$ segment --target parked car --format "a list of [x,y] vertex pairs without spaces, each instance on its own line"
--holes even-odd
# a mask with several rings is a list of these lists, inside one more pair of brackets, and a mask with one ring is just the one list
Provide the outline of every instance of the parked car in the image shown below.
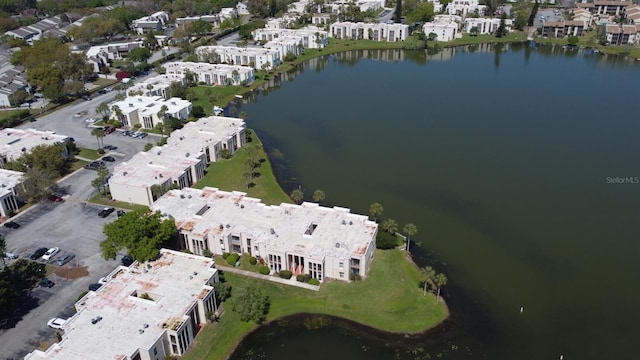
[[105,134],[107,135],[112,133],[116,131],[116,128],[114,127],[109,127],[105,130]]
[[125,213],[126,212],[122,210],[118,210],[117,212],[117,216],[118,218],[122,217]]
[[124,255],[121,260],[122,265],[127,267],[134,263],[134,259],[132,258],[128,255]]
[[58,266],[62,266],[64,265],[73,259],[75,256],[74,254],[68,253],[70,254],[66,254],[58,259],[56,262],[57,267]]
[[106,156],[102,158],[105,161],[110,162],[114,162],[117,160],[114,157],[110,156]]
[[88,111],[84,110],[79,112],[78,112],[74,114],[74,117],[80,117],[84,116],[88,114]]
[[15,254],[10,252],[6,252],[5,255],[5,257],[11,260],[15,260],[18,259],[18,255]]
[[92,117],[88,118],[85,121],[85,122],[90,123],[94,123],[98,120],[96,118]]
[[112,207],[106,207],[108,208],[104,208],[99,212],[98,216],[102,218],[106,218],[108,216],[113,212],[116,210]]
[[47,261],[48,261],[60,252],[60,249],[57,247],[52,247],[54,248],[50,248],[42,257],[42,260]]
[[104,148],[106,150],[116,150],[117,148],[116,146],[110,145],[105,145]]
[[90,95],[83,95],[83,99],[86,101],[90,101],[92,99]]
[[38,248],[30,257],[31,260],[36,260],[43,256],[48,250],[48,248],[42,247],[43,248]]
[[90,284],[88,287],[89,290],[92,291],[96,291],[103,285],[99,283],[93,283],[95,284]]
[[140,133],[136,136],[136,137],[140,139],[144,139],[147,135],[148,137],[148,133],[142,132]]
[[53,194],[49,196],[48,195],[48,200],[54,202],[61,202],[64,200],[61,197]]
[[9,221],[4,223],[4,227],[10,228],[11,229],[15,229],[20,228],[20,224],[17,223],[12,221]]
[[53,287],[55,284],[54,282],[47,278],[41,280],[39,284],[40,287],[44,287],[49,288]]
[[63,325],[67,322],[67,320],[59,318],[52,318],[47,322],[47,326],[54,329],[61,329]]

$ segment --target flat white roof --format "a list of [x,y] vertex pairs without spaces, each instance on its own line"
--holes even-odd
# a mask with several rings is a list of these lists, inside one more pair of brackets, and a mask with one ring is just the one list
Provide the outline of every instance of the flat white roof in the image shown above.
[[33,148],[39,145],[52,145],[57,143],[66,141],[69,137],[64,135],[59,135],[52,131],[42,131],[34,129],[26,129],[7,128],[0,130],[0,154],[5,157],[10,161],[18,158],[23,154],[29,152]]
[[163,64],[163,66],[167,71],[168,74],[172,74],[176,72],[183,74],[187,70],[198,74],[205,72],[212,72],[217,73],[230,74],[234,71],[241,73],[251,72],[255,70],[247,66],[223,64],[198,63],[192,62],[171,62]]
[[[200,256],[162,249],[160,259],[146,264],[135,264],[128,268],[120,267],[110,275],[110,280],[95,292],[90,292],[76,304],[77,313],[64,324],[64,333],[62,341],[53,345],[45,352],[35,351],[30,359],[73,360],[100,359],[123,359],[134,354],[139,348],[149,349],[167,329],[183,322],[186,318],[185,314],[198,299],[204,298],[212,289],[208,284],[218,271],[212,267],[212,259]],[[131,295],[136,292],[148,294],[154,300],[147,300]],[[93,325],[92,319],[103,318]]]
[[109,184],[121,184],[139,187],[144,186],[151,186],[155,184],[162,184],[172,179],[176,180],[187,170],[200,161],[199,156],[202,154],[180,154],[173,152],[166,145],[161,147],[156,146],[147,152],[142,151],[136,154],[127,162],[121,163],[115,167],[113,175],[109,180]]
[[[250,235],[254,244],[262,243],[271,251],[296,253],[313,259],[322,260],[326,255],[341,259],[348,259],[352,256],[362,256],[375,238],[378,224],[369,220],[367,216],[350,213],[349,209],[337,207],[330,208],[306,202],[301,205],[288,204],[284,203],[278,206],[270,206],[263,203],[258,199],[248,197],[242,192],[228,192],[206,186],[204,189],[185,188],[168,192],[154,203],[151,208],[173,218],[176,222],[177,227],[198,236],[208,234],[218,237],[242,233]],[[311,226],[314,230],[311,235],[304,234]]]
[[8,170],[4,169],[0,169],[0,198],[11,192],[13,188],[19,184],[23,181],[24,173],[16,171]]
[[185,153],[196,153],[201,152],[204,148],[220,142],[226,141],[245,128],[245,124],[242,119],[236,118],[217,116],[202,118],[197,121],[185,123],[183,128],[173,131],[167,141],[167,146],[171,149],[170,151],[180,154]]

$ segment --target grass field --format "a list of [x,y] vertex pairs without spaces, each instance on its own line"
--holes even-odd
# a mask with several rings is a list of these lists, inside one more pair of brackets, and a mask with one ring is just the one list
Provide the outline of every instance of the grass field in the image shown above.
[[[206,186],[218,188],[227,191],[240,191],[248,193],[249,196],[261,199],[264,203],[272,205],[278,205],[284,202],[292,202],[280,187],[275,178],[269,161],[263,150],[260,142],[256,135],[251,134],[252,141],[247,143],[235,153],[231,159],[211,163],[205,176],[193,187],[201,189]],[[258,158],[263,160],[255,171],[259,175],[254,177],[249,181],[253,184],[247,188],[247,182],[242,175],[247,169],[247,159],[249,158],[247,150],[247,146],[251,146],[254,144],[259,145]]]
[[94,149],[80,148],[80,152],[78,155],[79,157],[92,160],[96,160],[101,157],[101,156],[96,149]]
[[[245,92],[249,89],[248,87],[234,86],[214,86],[201,85],[191,88],[197,99],[192,100],[193,106],[201,106],[209,117],[212,113],[213,104],[222,107],[231,102],[236,94],[240,94]],[[213,102],[208,100],[210,96],[217,100]],[[209,95],[206,94],[210,91]]]
[[[376,250],[369,277],[363,281],[348,283],[337,281],[331,281],[323,284],[318,292],[241,276],[225,272],[225,279],[235,288],[245,284],[260,288],[271,300],[270,311],[267,317],[267,321],[299,313],[325,314],[342,317],[380,330],[397,333],[418,333],[438,325],[448,316],[448,310],[444,304],[436,301],[435,296],[429,292],[425,297],[419,286],[420,276],[417,267],[406,259],[406,253],[399,250]],[[196,345],[183,359],[223,359],[229,356],[244,335],[258,326],[240,321],[237,314],[230,310],[230,306],[226,305],[225,312],[219,323],[207,325],[197,337]]]
[[88,201],[91,203],[112,207],[127,209],[132,210],[137,210],[139,209],[144,210],[148,210],[150,207],[142,205],[134,204],[130,204],[125,202],[119,201],[114,201],[104,198],[100,194],[96,194]]

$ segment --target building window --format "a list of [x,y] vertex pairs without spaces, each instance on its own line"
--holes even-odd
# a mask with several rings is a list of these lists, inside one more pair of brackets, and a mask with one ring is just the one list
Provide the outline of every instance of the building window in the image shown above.
[[342,272],[339,272],[339,277],[342,278],[344,277],[344,272],[340,271]]

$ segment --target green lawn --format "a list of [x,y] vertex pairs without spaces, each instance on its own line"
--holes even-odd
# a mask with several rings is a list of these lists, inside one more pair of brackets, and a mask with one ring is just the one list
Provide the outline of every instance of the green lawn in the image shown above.
[[97,149],[94,149],[80,148],[80,152],[78,155],[79,157],[92,160],[96,160],[101,157],[100,153],[99,155]]
[[144,210],[148,210],[150,208],[147,206],[135,204],[130,204],[126,202],[118,201],[113,201],[105,198],[100,195],[101,194],[97,194],[90,198],[89,202],[92,203],[106,206],[119,208],[131,210],[136,210],[140,209]]
[[[323,284],[318,292],[241,276],[225,272],[225,279],[235,288],[243,284],[248,284],[259,288],[272,300],[267,321],[299,313],[327,314],[344,318],[381,330],[397,333],[418,333],[438,325],[448,316],[448,310],[443,303],[436,302],[435,296],[429,292],[425,297],[419,286],[420,276],[417,267],[411,262],[406,260],[406,253],[398,250],[377,250],[369,277],[363,281],[348,283],[337,281],[331,281]],[[240,339],[257,326],[240,321],[227,304],[226,311],[219,323],[206,326],[198,336],[195,347],[183,358],[187,359],[224,359],[234,350]]]
[[[493,35],[484,35],[472,36],[468,34],[463,34],[462,38],[446,42],[436,42],[439,46],[444,47],[449,47],[465,45],[476,44],[495,43],[499,43],[522,42],[527,41],[527,35],[523,32],[516,31],[510,33],[505,36],[498,38]],[[428,46],[432,47],[433,42],[428,42]]]
[[[235,86],[216,86],[201,85],[191,88],[197,99],[192,100],[193,106],[202,106],[202,107],[207,115],[212,115],[213,104],[222,107],[231,102],[236,94],[241,94],[248,91],[249,87]],[[209,101],[209,97],[218,98],[221,99],[214,102]],[[212,92],[207,96],[208,89]]]
[[[206,175],[193,187],[201,189],[206,186],[218,188],[227,191],[240,191],[248,193],[249,196],[261,199],[264,203],[272,205],[278,205],[284,202],[292,202],[286,194],[280,187],[275,178],[269,161],[262,148],[261,143],[254,133],[251,142],[249,142],[235,153],[231,159],[218,161],[210,164]],[[246,161],[248,157],[247,152],[245,147],[254,144],[260,144],[258,159],[265,159],[255,171],[260,175],[250,180],[254,185],[248,188],[245,179],[241,176],[246,170]]]

